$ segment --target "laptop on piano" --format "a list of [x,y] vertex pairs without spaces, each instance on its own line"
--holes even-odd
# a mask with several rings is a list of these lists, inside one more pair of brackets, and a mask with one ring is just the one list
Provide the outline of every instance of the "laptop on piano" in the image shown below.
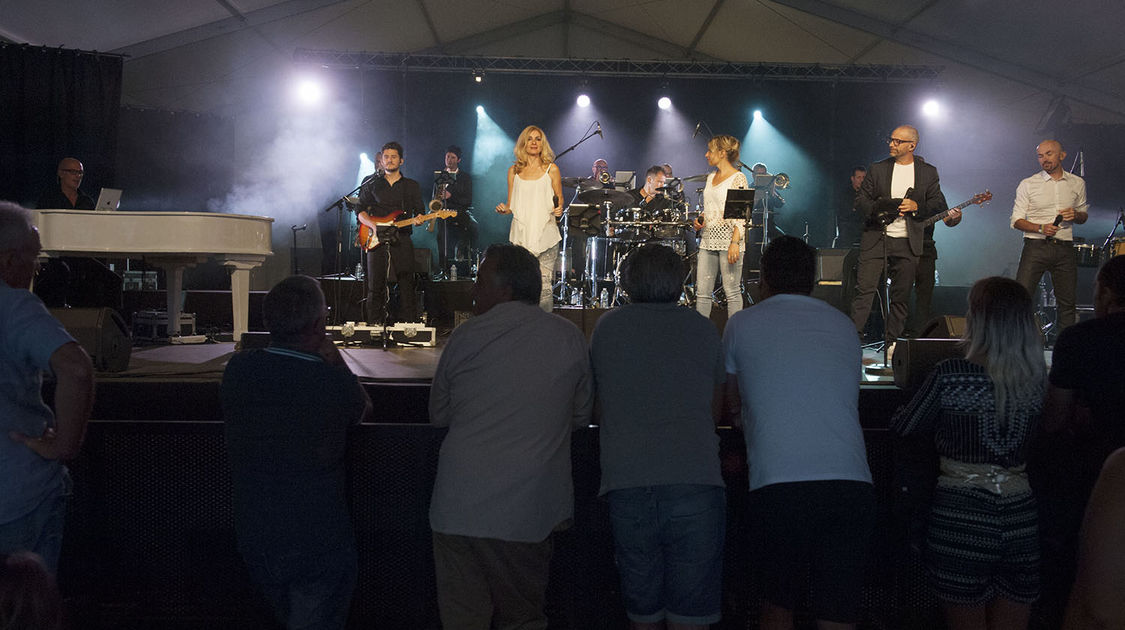
[[101,188],[95,207],[95,211],[116,211],[119,206],[122,193],[122,189],[105,188]]

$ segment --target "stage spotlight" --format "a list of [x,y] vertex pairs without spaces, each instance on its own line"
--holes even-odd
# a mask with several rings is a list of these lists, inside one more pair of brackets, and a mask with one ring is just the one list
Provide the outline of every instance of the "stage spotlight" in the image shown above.
[[481,69],[474,69],[473,74],[473,79],[475,83],[479,84],[483,82],[484,74]]
[[584,108],[589,106],[591,101],[588,95],[584,94],[580,94],[577,98],[576,102],[578,106]]
[[658,101],[658,107],[663,110],[669,110],[672,105],[671,99],[666,96],[662,96]]
[[482,105],[477,105],[475,109],[478,114],[484,114],[485,111]]
[[756,120],[761,120],[763,116],[761,110],[754,110],[753,113],[753,119]]
[[941,111],[940,103],[934,99],[930,99],[925,102],[922,107],[922,113],[928,117],[935,117],[939,115]]
[[298,101],[306,105],[314,105],[320,102],[323,96],[323,92],[321,86],[315,80],[309,79],[301,79],[295,86],[294,93]]

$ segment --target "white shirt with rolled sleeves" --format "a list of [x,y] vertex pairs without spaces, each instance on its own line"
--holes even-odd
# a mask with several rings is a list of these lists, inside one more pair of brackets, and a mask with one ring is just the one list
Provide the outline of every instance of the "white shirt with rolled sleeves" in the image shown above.
[[[1019,218],[1038,224],[1052,224],[1063,209],[1074,208],[1076,213],[1086,213],[1088,209],[1085,182],[1081,177],[1064,171],[1063,175],[1059,180],[1054,179],[1043,170],[1021,181],[1017,187],[1015,201],[1009,224],[1015,230],[1015,223]],[[1062,241],[1073,241],[1073,222],[1063,220],[1053,238]],[[1046,235],[1035,232],[1024,232],[1023,237],[1030,239],[1045,239]]]

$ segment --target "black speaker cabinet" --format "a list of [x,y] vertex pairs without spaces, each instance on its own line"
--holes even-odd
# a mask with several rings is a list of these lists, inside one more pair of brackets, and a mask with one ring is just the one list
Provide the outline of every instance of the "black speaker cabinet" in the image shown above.
[[895,383],[900,388],[907,389],[918,387],[937,362],[945,359],[961,356],[962,352],[958,339],[899,339],[896,343],[892,359],[892,365]]
[[918,335],[919,339],[960,339],[963,335],[965,327],[965,317],[948,315],[942,315],[931,319],[924,324]]
[[842,284],[858,260],[858,249],[854,248],[842,249],[834,249],[826,248],[817,250],[817,284]]
[[131,341],[128,328],[123,318],[111,308],[53,308],[49,311],[67,330],[91,357],[95,368],[100,371],[117,372],[127,369],[131,355]]

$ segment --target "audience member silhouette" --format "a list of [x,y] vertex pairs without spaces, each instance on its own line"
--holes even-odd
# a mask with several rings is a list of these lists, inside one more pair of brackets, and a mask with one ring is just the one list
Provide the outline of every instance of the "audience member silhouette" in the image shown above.
[[1039,420],[1046,383],[1046,368],[1031,298],[1023,286],[1010,279],[994,276],[980,280],[971,288],[963,342],[965,357],[940,361],[909,403],[893,418],[893,431],[904,436],[928,436],[940,456],[940,472],[933,497],[925,540],[925,562],[937,595],[943,604],[949,628],[1026,628],[1032,604],[1039,594],[1039,546],[1036,503],[1024,469],[1028,445]]

